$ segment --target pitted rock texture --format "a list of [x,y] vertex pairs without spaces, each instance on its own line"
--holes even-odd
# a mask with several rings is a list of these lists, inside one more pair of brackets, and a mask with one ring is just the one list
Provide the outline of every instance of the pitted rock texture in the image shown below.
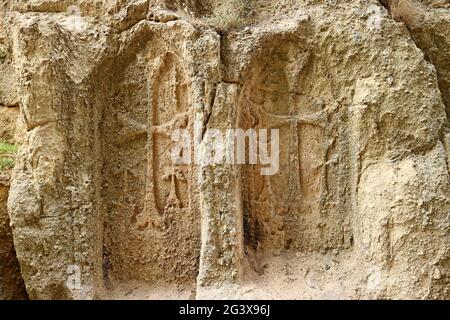
[[4,176],[0,176],[0,262],[0,300],[18,300],[27,299],[27,295],[20,271],[20,267],[16,257],[9,220],[6,204],[9,188],[9,181]]
[[[394,18],[387,1],[257,1],[240,22],[228,30],[216,30],[208,22],[219,1],[86,1],[16,0],[2,3],[3,35],[8,54],[8,77],[0,74],[0,84],[11,83],[1,100],[4,108],[21,108],[17,118],[25,124],[18,134],[21,147],[11,179],[8,207],[17,258],[30,299],[170,298],[215,298],[450,299],[450,202],[448,100],[449,7],[420,3],[423,16],[414,26]],[[262,165],[178,165],[171,162],[172,131],[186,128],[202,151],[210,142],[209,129],[280,129],[279,171],[273,176],[260,175]]]

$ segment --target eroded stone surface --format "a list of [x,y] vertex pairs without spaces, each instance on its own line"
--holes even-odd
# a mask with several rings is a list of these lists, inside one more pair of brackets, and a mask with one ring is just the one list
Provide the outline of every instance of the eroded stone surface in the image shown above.
[[16,255],[12,238],[11,230],[9,224],[9,218],[6,206],[6,202],[9,189],[9,181],[5,180],[5,177],[0,177],[0,262],[0,300],[11,300],[26,299],[27,295],[25,289]]
[[[17,99],[27,130],[13,175],[8,203],[17,255],[30,299],[87,299],[124,296],[154,298],[156,292],[171,292],[172,297],[227,298],[449,298],[449,210],[448,129],[445,109],[448,35],[438,25],[445,24],[447,11],[429,15],[426,29],[416,29],[395,21],[379,1],[282,1],[276,11],[268,0],[255,14],[253,25],[220,34],[198,20],[211,12],[198,1],[182,1],[164,6],[164,1],[13,1],[6,6],[7,28],[15,74]],[[202,148],[208,143],[207,129],[231,129],[280,129],[280,171],[274,176],[261,175],[261,165],[174,165],[170,158],[172,130],[185,129],[198,138],[195,142]],[[70,5],[77,5],[81,15],[68,11]],[[438,33],[444,41],[426,40]]]

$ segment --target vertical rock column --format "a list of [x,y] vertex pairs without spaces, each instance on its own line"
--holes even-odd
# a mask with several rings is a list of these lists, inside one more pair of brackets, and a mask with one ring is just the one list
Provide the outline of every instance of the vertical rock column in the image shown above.
[[[242,274],[241,268],[243,245],[242,208],[240,194],[239,171],[237,167],[231,164],[225,164],[226,152],[222,153],[224,164],[218,164],[204,165],[200,171],[201,204],[202,220],[202,241],[197,293],[197,299],[219,299],[235,297]],[[226,135],[226,129],[234,128],[236,121],[236,111],[238,96],[238,86],[234,84],[226,84],[220,83],[217,87],[215,99],[209,118],[203,131],[201,147],[201,158],[203,162],[208,155],[208,145],[214,141],[213,134],[221,132],[224,138],[223,145],[228,146],[232,145],[234,137]]]
[[96,72],[95,68],[103,57],[107,31],[99,32],[98,28],[81,18],[77,20],[50,16],[40,20],[28,19],[27,14],[14,14],[11,33],[14,44],[13,48],[14,62],[19,74],[18,88],[20,99],[21,112],[26,124],[26,134],[12,176],[8,207],[16,252],[30,299],[89,299],[98,297],[102,286],[101,271],[101,218],[99,214],[96,188],[98,159],[97,135],[96,130],[99,115],[90,91]]
[[6,205],[9,189],[9,184],[7,181],[3,181],[0,176],[0,300],[21,299],[27,299],[27,295],[20,272],[20,268],[17,260],[12,237]]

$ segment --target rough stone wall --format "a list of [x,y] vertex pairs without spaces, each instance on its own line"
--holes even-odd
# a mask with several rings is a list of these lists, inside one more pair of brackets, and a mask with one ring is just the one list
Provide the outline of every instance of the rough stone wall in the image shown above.
[[[24,278],[30,298],[80,298],[93,295],[97,292],[96,283],[101,281],[102,258],[101,231],[102,220],[98,208],[98,176],[101,165],[96,156],[100,152],[95,139],[97,133],[98,109],[94,107],[96,96],[90,94],[92,82],[91,75],[99,66],[95,56],[107,48],[100,43],[105,37],[105,31],[84,21],[74,25],[66,20],[54,23],[58,18],[51,15],[44,19],[19,15],[11,17],[9,34],[13,41],[13,51],[17,73],[21,109],[26,125],[26,134],[15,170],[8,202],[14,237],[14,241]],[[68,285],[70,275],[75,276],[81,274],[82,287]]]
[[170,151],[174,144],[171,140],[172,129],[186,129],[193,133],[195,120],[202,121],[202,108],[208,101],[217,74],[218,36],[210,32],[200,33],[190,25],[182,21],[164,24],[147,21],[142,21],[129,31],[122,33],[123,45],[111,65],[113,76],[117,83],[110,92],[111,106],[103,106],[104,119],[101,126],[103,153],[110,155],[106,158],[102,192],[105,208],[108,214],[105,220],[105,248],[111,268],[108,273],[123,281],[129,279],[140,279],[146,281],[164,281],[195,284],[200,253],[200,212],[198,174],[195,167],[171,165]]
[[432,63],[435,68],[437,73],[439,86],[444,103],[447,107],[447,113],[449,113],[450,97],[450,77],[449,73],[450,67],[450,54],[448,49],[450,45],[450,23],[449,4],[440,3],[434,3],[434,6],[428,6],[420,7],[417,20],[412,23],[405,22],[415,43],[424,53],[427,60]]
[[[0,177],[0,300],[23,299],[27,299],[27,295],[21,273],[20,267],[16,255],[7,207],[7,202],[10,184],[10,168],[1,164]],[[6,36],[3,23],[0,23],[0,72],[2,75],[0,78],[0,143],[5,143],[14,144],[19,143],[23,134],[17,97],[15,89],[15,79],[10,51],[10,44]],[[0,161],[5,155],[0,150]],[[9,153],[7,157],[13,157]]]
[[[275,9],[271,1],[260,1],[251,25],[220,34],[200,20],[215,10],[200,1],[58,1],[9,1],[4,9],[11,59],[14,98],[5,105],[18,105],[27,127],[9,191],[8,207],[17,255],[29,296],[33,299],[86,299],[111,297],[111,293],[128,287],[167,291],[169,286],[178,286],[174,298],[192,290],[197,298],[241,298],[282,297],[286,288],[290,298],[449,298],[449,214],[450,204],[448,111],[448,9],[421,7],[426,13],[420,25],[396,22],[380,1],[282,1]],[[171,133],[176,129],[187,129],[203,151],[209,145],[208,129],[229,129],[280,129],[280,170],[275,176],[262,176],[260,165],[218,166],[175,165],[170,161]],[[70,5],[76,5],[80,12],[70,12]]]
[[26,299],[27,295],[22,278],[18,261],[17,260],[13,242],[12,239],[11,229],[9,225],[9,218],[6,204],[9,188],[9,182],[4,180],[0,180],[0,262],[0,300],[11,300]]

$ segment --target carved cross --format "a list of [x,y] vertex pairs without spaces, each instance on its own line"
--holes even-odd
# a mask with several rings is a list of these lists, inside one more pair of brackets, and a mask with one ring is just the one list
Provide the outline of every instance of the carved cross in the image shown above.
[[169,196],[166,204],[165,209],[178,208],[182,208],[182,204],[177,194],[176,187],[177,180],[182,181],[186,181],[185,175],[184,174],[180,167],[169,167],[163,177],[164,180],[170,180],[171,182],[171,187]]

